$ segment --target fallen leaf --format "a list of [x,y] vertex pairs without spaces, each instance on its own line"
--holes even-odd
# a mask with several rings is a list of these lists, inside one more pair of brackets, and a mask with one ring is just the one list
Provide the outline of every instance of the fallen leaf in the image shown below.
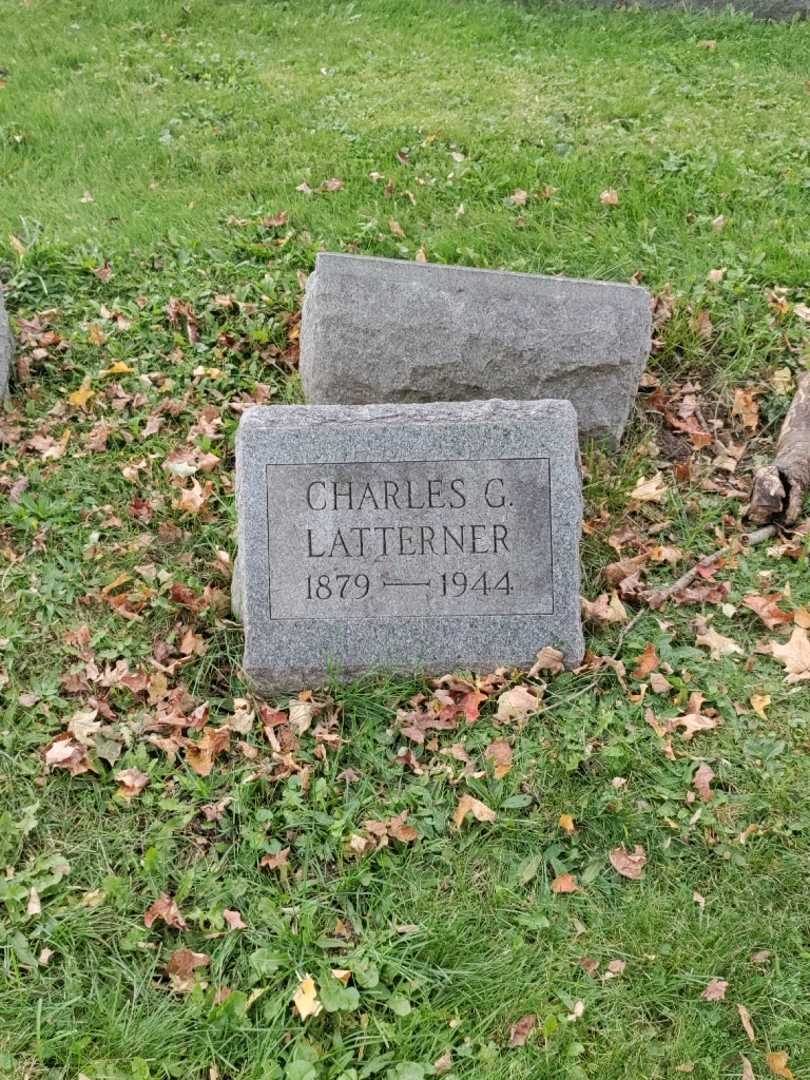
[[773,656],[783,664],[787,673],[786,682],[791,684],[810,679],[810,642],[806,628],[796,626],[788,642],[784,644],[777,642],[772,643],[771,648]]
[[582,616],[585,621],[599,627],[625,622],[629,616],[617,593],[613,592],[610,596],[606,593],[601,593],[593,603],[582,596],[581,601]]
[[648,643],[638,660],[636,669],[632,672],[632,676],[640,681],[645,678],[659,666],[660,661],[656,651],[655,647],[652,643]]
[[501,779],[508,774],[512,767],[513,756],[512,749],[507,740],[496,740],[489,744],[484,752],[485,758],[494,764],[494,775],[496,779]]
[[798,302],[793,309],[795,315],[803,321],[810,323],[810,306]]
[[767,707],[771,704],[771,697],[766,694],[753,694],[750,699],[750,703],[755,713],[764,720],[768,720],[766,712]]
[[626,968],[626,961],[619,958],[617,958],[610,961],[607,966],[603,979],[606,980],[610,978],[622,976]]
[[573,835],[576,831],[574,819],[572,815],[564,813],[560,815],[558,824],[563,831],[569,835]]
[[392,217],[388,221],[388,226],[391,233],[396,237],[404,239],[406,235],[405,232],[399,223]]
[[524,720],[529,716],[540,711],[541,703],[538,694],[525,686],[517,686],[499,695],[495,719],[497,723],[505,723],[516,720],[520,721]]
[[300,1018],[304,1020],[311,1016],[318,1016],[322,1010],[322,1006],[317,996],[316,984],[310,975],[305,975],[301,980],[293,997],[293,1004]]
[[174,899],[164,892],[159,897],[147,910],[144,915],[144,923],[147,928],[151,928],[154,923],[159,920],[163,921],[166,925],[179,930],[187,930],[187,925]]
[[574,893],[580,891],[575,875],[571,873],[564,873],[556,877],[551,884],[551,891],[557,895]]
[[760,950],[751,954],[751,962],[758,965],[768,963],[770,958],[770,950]]
[[259,862],[259,866],[271,870],[276,870],[287,866],[290,852],[290,847],[285,847],[276,853],[263,856]]
[[136,768],[130,768],[116,772],[114,778],[120,784],[117,794],[127,800],[130,800],[140,794],[150,780],[149,776]]
[[662,472],[658,471],[649,480],[642,475],[635,487],[629,496],[630,500],[638,502],[661,502],[667,489]]
[[496,820],[497,814],[484,803],[468,794],[464,794],[460,798],[453,816],[453,821],[456,828],[459,829],[470,812],[478,822],[492,822]]
[[744,1055],[740,1055],[741,1059],[742,1067],[741,1080],[756,1080],[756,1078],[750,1060]]
[[714,793],[710,787],[710,783],[715,776],[714,772],[708,764],[702,763],[695,772],[692,782],[702,801],[707,802],[711,801],[714,797]]
[[568,1014],[566,1018],[568,1022],[574,1022],[580,1019],[584,1015],[585,1007],[583,1000],[577,1000],[574,1004],[572,1012]]
[[714,284],[718,284],[722,282],[726,274],[726,267],[721,268],[710,269],[707,275],[709,281]]
[[783,596],[779,593],[772,593],[767,595],[751,594],[744,596],[742,603],[756,613],[769,630],[777,629],[780,625],[793,622],[793,614],[782,610],[777,603]]
[[646,853],[643,847],[637,844],[632,854],[627,851],[623,844],[610,852],[609,857],[611,864],[620,875],[631,880],[640,880],[647,861]]
[[690,695],[687,704],[687,711],[684,715],[669,722],[667,727],[673,730],[683,727],[683,738],[688,741],[698,732],[711,730],[719,726],[721,722],[720,717],[716,716],[711,717],[701,712],[704,698],[702,693],[695,691]]
[[29,916],[36,916],[41,914],[41,902],[39,894],[36,888],[32,887],[30,890],[26,910],[26,914]]
[[739,419],[743,428],[748,431],[755,432],[759,424],[759,408],[756,398],[756,391],[749,388],[736,388],[731,411],[731,416]]
[[240,911],[233,909],[223,909],[223,918],[230,930],[246,929],[247,927],[243,920]]
[[701,994],[701,998],[708,1002],[714,1002],[723,1001],[728,987],[727,981],[720,979],[713,979],[707,986]]
[[452,1051],[448,1050],[433,1063],[433,1067],[437,1075],[442,1075],[447,1072],[452,1068],[453,1060]]
[[169,976],[172,987],[177,993],[189,993],[194,987],[196,980],[194,973],[197,968],[207,966],[210,962],[210,958],[207,954],[195,952],[186,948],[179,948],[172,953],[165,970]]
[[731,638],[721,634],[703,620],[697,620],[695,626],[697,631],[696,640],[696,645],[708,648],[713,660],[720,660],[722,656],[737,654],[743,655],[743,649]]
[[534,677],[543,671],[547,671],[551,674],[556,674],[564,670],[564,654],[559,650],[550,646],[546,646],[537,653],[537,660],[528,673],[530,677]]
[[602,205],[611,206],[619,206],[619,196],[617,191],[613,189],[605,189],[600,194],[599,198]]
[[536,1026],[537,1018],[535,1014],[526,1014],[514,1024],[510,1027],[509,1047],[514,1048],[524,1046],[529,1036]]
[[795,1080],[794,1073],[786,1066],[790,1056],[785,1051],[769,1052],[765,1058],[772,1074],[785,1080]]
[[738,1004],[737,1009],[743,1027],[752,1045],[756,1040],[756,1038],[749,1010],[743,1004]]

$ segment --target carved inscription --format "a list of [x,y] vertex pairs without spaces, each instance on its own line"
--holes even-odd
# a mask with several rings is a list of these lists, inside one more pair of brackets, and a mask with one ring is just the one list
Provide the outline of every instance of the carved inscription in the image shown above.
[[503,459],[292,464],[267,465],[270,619],[338,619],[449,615],[551,614],[553,610],[553,558],[550,525],[549,461],[544,458],[507,458]]

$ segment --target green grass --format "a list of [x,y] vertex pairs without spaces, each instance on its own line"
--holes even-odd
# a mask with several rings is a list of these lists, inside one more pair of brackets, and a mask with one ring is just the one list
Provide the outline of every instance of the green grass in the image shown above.
[[[19,1079],[419,1080],[451,1049],[451,1079],[739,1078],[743,1053],[763,1080],[768,1051],[787,1050],[796,1080],[810,1078],[807,881],[810,864],[810,779],[807,692],[755,645],[774,638],[740,602],[747,593],[791,590],[787,607],[809,604],[807,558],[776,557],[765,545],[733,556],[720,571],[731,607],[671,606],[642,618],[620,649],[629,672],[649,641],[673,671],[668,698],[622,686],[611,670],[551,679],[543,712],[524,727],[494,724],[495,697],[474,726],[440,734],[435,748],[418,748],[420,776],[392,761],[402,743],[395,712],[426,685],[380,678],[330,690],[343,743],[320,757],[311,729],[296,753],[309,778],[268,779],[269,749],[257,722],[244,740],[259,753],[250,760],[234,746],[204,779],[147,741],[156,705],[109,674],[118,660],[154,679],[157,659],[219,725],[246,691],[238,669],[242,635],[219,602],[229,586],[218,551],[233,553],[232,445],[241,402],[299,399],[293,359],[302,279],[322,247],[472,265],[626,279],[636,273],[656,292],[671,284],[675,307],[650,366],[667,385],[696,381],[704,414],[744,441],[727,414],[736,385],[758,389],[762,423],[739,465],[740,484],[767,455],[788,399],[769,382],[776,368],[799,372],[808,358],[808,330],[793,305],[810,302],[808,24],[767,25],[740,18],[593,12],[475,2],[249,3],[1,0],[0,269],[21,346],[22,374],[0,416],[8,437],[0,464],[0,859],[0,1076]],[[675,479],[670,432],[640,406],[619,459],[587,455],[586,595],[605,589],[600,569],[617,557],[604,538],[627,522],[685,550],[683,563],[650,573],[661,584],[740,529],[741,500],[719,490],[711,453],[695,454],[692,479]],[[100,708],[123,751],[118,763],[74,778],[43,770],[41,751],[80,708]],[[165,458],[186,444],[220,455],[204,514],[182,513]],[[700,689],[723,723],[666,754],[644,711],[667,720],[683,713],[690,690]],[[354,859],[346,845],[367,821],[407,811],[421,838]],[[211,956],[202,988],[173,994],[162,969],[179,944]],[[290,999],[306,973],[346,1008],[301,1022]],[[715,663],[696,645],[692,619],[702,612],[744,649]],[[643,845],[650,859],[642,882],[621,880],[607,858],[618,844]],[[189,928],[144,927],[143,914],[163,890],[175,896]],[[451,814],[464,790],[491,805],[498,820],[454,830]],[[627,507],[636,479],[662,469],[669,490],[660,506]],[[496,781],[482,754],[494,737],[513,743],[513,771]],[[114,771],[137,766],[151,782],[130,804],[115,794]],[[715,770],[713,802],[689,801],[691,778],[702,760]],[[200,340],[166,315],[172,297],[192,305]],[[525,1047],[509,1049],[509,1027],[528,1012],[539,1020]],[[130,614],[125,618],[101,592],[124,573]],[[290,846],[288,872],[258,869],[262,855]],[[466,779],[448,748],[461,741],[481,776]],[[566,871],[578,875],[581,893],[555,896],[549,883]],[[205,650],[172,668],[189,625]],[[329,969],[350,968],[357,996],[336,994]],[[700,999],[711,978],[729,981],[725,1003]],[[616,631],[589,636],[593,653],[613,654]],[[751,1010],[757,1042],[749,1044],[735,1006]],[[246,930],[226,930],[222,910],[240,910]],[[750,708],[751,694],[771,696],[766,721]],[[344,183],[336,192],[299,193],[334,176]],[[601,979],[611,959],[627,961],[621,977]],[[65,636],[86,623],[91,637],[83,646]],[[200,808],[231,799],[213,823]],[[83,407],[69,398],[85,384],[94,392]],[[703,310],[713,327],[701,337],[694,319]],[[560,814],[576,818],[574,836],[559,829]],[[620,194],[617,208],[599,203],[608,187]],[[583,957],[601,962],[595,979],[581,968]],[[784,314],[767,299],[784,287]],[[42,912],[26,912],[34,886]],[[201,415],[222,424],[199,433]]]

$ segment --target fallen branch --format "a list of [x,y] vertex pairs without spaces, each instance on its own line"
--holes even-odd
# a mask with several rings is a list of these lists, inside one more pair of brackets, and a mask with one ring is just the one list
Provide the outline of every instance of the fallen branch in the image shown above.
[[[679,592],[689,586],[703,569],[707,569],[720,557],[731,550],[732,544],[725,544],[714,552],[703,557],[686,572],[670,585],[650,592],[646,595],[644,604],[621,630],[613,659],[617,659],[628,633],[647,612],[656,610]],[[750,533],[742,535],[741,541],[744,546],[751,547],[770,539],[778,533],[775,525],[768,525]]]
[[773,462],[757,470],[753,482],[751,499],[746,514],[751,521],[763,525],[775,520],[787,525],[795,524],[799,517],[804,496],[810,487],[810,371],[800,377],[796,393],[782,425]]

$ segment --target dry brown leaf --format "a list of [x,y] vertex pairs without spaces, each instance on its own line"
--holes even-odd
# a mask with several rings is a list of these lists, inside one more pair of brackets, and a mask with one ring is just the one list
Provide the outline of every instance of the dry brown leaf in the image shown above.
[[756,1078],[750,1061],[746,1056],[741,1054],[742,1071],[741,1076],[741,1080],[756,1080]]
[[144,923],[147,928],[151,928],[156,921],[161,920],[168,926],[181,930],[187,930],[187,925],[174,899],[164,892],[159,897],[147,910],[144,915]]
[[684,729],[682,734],[685,740],[691,739],[696,733],[713,729],[721,725],[721,718],[717,716],[711,717],[702,713],[701,710],[704,698],[702,693],[695,691],[690,695],[687,704],[687,711],[683,716],[668,722],[667,729],[674,730],[680,727]]
[[708,1002],[716,1002],[723,1001],[728,987],[727,981],[720,979],[713,979],[707,986],[701,994],[701,998]]
[[781,593],[772,593],[767,595],[753,594],[746,595],[743,599],[742,603],[756,613],[768,629],[775,629],[782,625],[793,621],[793,613],[783,611],[778,606],[778,601],[783,598]]
[[305,1020],[309,1017],[319,1015],[322,1010],[322,1005],[317,996],[316,984],[311,976],[305,975],[300,981],[293,998],[293,1005],[301,1020]]
[[531,688],[519,685],[499,695],[495,719],[497,723],[507,723],[515,720],[521,721],[540,711],[541,703],[536,688]]
[[288,866],[290,847],[285,847],[276,853],[263,856],[259,862],[259,866],[271,870],[276,870]]
[[606,593],[601,593],[593,603],[582,596],[581,601],[582,616],[585,622],[600,627],[625,622],[629,616],[617,593],[613,592],[610,596]]
[[495,812],[484,803],[468,794],[464,794],[460,798],[453,816],[453,821],[456,828],[460,829],[468,814],[472,814],[475,819],[480,822],[494,822],[497,816]]
[[556,674],[564,670],[564,655],[561,651],[550,646],[546,646],[537,653],[537,659],[535,663],[529,671],[529,676],[534,677],[543,671],[547,671],[551,674]]
[[767,1053],[766,1059],[769,1069],[774,1076],[784,1078],[784,1080],[795,1080],[793,1072],[788,1068],[787,1063],[789,1059],[788,1053],[781,1051]]
[[662,472],[658,471],[652,477],[648,479],[642,476],[629,496],[630,500],[637,502],[661,502],[667,490],[667,486],[664,480]]
[[606,980],[612,978],[621,976],[624,972],[626,968],[626,961],[619,958],[617,958],[610,961],[607,966],[603,979]]
[[120,785],[118,789],[117,794],[127,800],[130,800],[139,794],[149,782],[149,776],[136,768],[129,768],[115,773],[114,778]]
[[640,880],[647,861],[646,853],[643,847],[637,844],[632,854],[627,851],[624,845],[615,848],[609,854],[610,861],[615,870],[622,876],[631,880]]
[[734,399],[731,411],[731,416],[739,419],[743,428],[748,431],[755,432],[759,424],[759,408],[756,398],[756,391],[749,388],[737,388],[734,395]]
[[556,877],[551,884],[551,891],[556,894],[570,894],[580,891],[575,875],[571,873],[565,873]]
[[527,1014],[510,1027],[509,1048],[524,1046],[529,1036],[536,1026],[537,1018],[535,1014]]
[[605,189],[600,194],[599,198],[602,205],[611,206],[618,206],[620,202],[618,192],[614,189]]
[[388,221],[388,226],[391,233],[396,237],[404,239],[406,235],[405,232],[399,223],[392,216]]
[[513,757],[512,748],[506,740],[501,739],[491,742],[484,752],[485,758],[494,764],[494,775],[496,779],[501,779],[509,773],[512,767]]
[[223,909],[223,918],[230,930],[246,929],[247,927],[239,911],[234,909]]
[[189,993],[194,987],[196,980],[194,973],[197,968],[207,966],[210,962],[210,958],[207,954],[195,952],[186,948],[179,948],[172,953],[165,969],[168,975],[173,989],[179,993]]
[[721,634],[703,620],[696,620],[695,627],[697,631],[696,644],[708,648],[713,660],[720,660],[722,656],[737,654],[743,655],[743,649],[731,638]]
[[648,643],[638,660],[636,668],[632,673],[633,677],[640,680],[644,679],[659,666],[660,660],[657,654],[655,647],[652,643]]
[[528,198],[528,193],[522,189],[516,189],[508,198],[508,200],[511,204],[519,206],[525,206]]
[[715,778],[715,773],[708,764],[702,763],[695,772],[692,782],[702,801],[707,802],[712,801],[714,794],[710,786],[711,781]]
[[743,1004],[737,1004],[737,1010],[743,1027],[752,1045],[756,1040],[756,1038],[749,1010]]
[[448,1050],[438,1058],[433,1064],[436,1075],[440,1076],[447,1072],[452,1068],[453,1062],[452,1050]]
[[767,707],[771,704],[771,697],[766,694],[753,694],[750,699],[750,703],[755,713],[764,720],[768,720],[766,712]]
[[414,827],[406,823],[409,813],[408,811],[404,811],[391,819],[386,823],[387,834],[392,838],[404,843],[409,843],[413,842],[419,838],[419,834]]
[[787,643],[773,642],[771,648],[773,656],[783,664],[787,673],[786,682],[791,684],[810,679],[810,640],[806,629],[797,625]]

